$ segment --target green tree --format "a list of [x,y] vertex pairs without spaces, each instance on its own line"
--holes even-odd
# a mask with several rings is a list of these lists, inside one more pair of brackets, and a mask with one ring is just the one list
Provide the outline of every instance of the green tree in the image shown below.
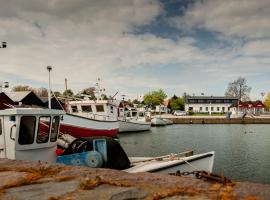
[[167,96],[165,92],[161,89],[158,89],[160,90],[150,92],[144,95],[144,103],[147,105],[159,105],[163,103],[163,101]]
[[95,95],[95,87],[91,87],[83,89],[81,93],[84,94],[94,97]]
[[67,89],[63,94],[65,96],[73,96],[74,94],[71,89]]
[[238,77],[238,79],[234,81],[229,83],[227,89],[225,93],[225,96],[230,97],[237,97],[241,100],[245,100],[245,101],[250,99],[249,95],[251,90],[251,86],[250,88],[249,85],[248,87],[246,78],[242,77]]
[[173,110],[184,110],[184,104],[185,106],[184,102],[184,99],[180,97],[176,98],[172,97],[169,101],[169,105],[172,111]]
[[59,91],[56,91],[52,93],[57,97],[61,96],[61,93]]

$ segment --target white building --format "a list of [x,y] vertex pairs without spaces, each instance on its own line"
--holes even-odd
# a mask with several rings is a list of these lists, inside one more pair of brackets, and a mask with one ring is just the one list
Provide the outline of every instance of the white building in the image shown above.
[[234,103],[237,103],[239,98],[235,97],[215,96],[187,96],[185,100],[185,110],[186,112],[191,111],[198,113],[210,113],[208,114],[215,113],[224,113],[228,111],[229,111],[229,107]]

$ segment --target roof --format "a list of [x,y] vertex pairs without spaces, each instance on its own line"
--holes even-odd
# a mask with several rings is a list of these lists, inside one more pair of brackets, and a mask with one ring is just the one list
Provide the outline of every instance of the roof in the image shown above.
[[186,99],[236,99],[237,101],[238,97],[234,97],[220,96],[187,96]]
[[31,93],[31,91],[18,91],[14,92],[5,92],[5,93],[9,98],[15,102],[19,102],[23,100],[25,97]]

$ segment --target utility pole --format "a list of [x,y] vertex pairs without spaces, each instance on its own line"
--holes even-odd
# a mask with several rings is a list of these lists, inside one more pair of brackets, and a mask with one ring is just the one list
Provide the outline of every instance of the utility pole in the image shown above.
[[65,91],[67,91],[67,78],[65,78]]
[[48,90],[48,108],[51,109],[51,85],[50,72],[52,69],[52,67],[51,66],[47,66],[47,69],[49,73],[49,77]]

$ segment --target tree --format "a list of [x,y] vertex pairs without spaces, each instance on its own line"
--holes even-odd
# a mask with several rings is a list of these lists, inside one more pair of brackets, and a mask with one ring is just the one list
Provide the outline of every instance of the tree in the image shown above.
[[81,93],[86,95],[93,96],[94,98],[95,94],[95,87],[91,87],[83,89]]
[[14,87],[13,86],[12,91],[16,92],[19,91],[31,91],[34,89],[29,86],[25,85],[19,85]]
[[147,105],[159,105],[163,103],[163,101],[167,96],[163,90],[161,89],[157,90],[159,91],[153,91],[148,93],[144,95],[144,103]]
[[225,93],[225,96],[230,97],[237,97],[240,99],[238,100],[242,100],[246,101],[250,99],[249,96],[251,89],[252,88],[247,85],[247,81],[246,78],[242,77],[238,77],[238,79],[234,81],[229,83],[227,89]]
[[36,95],[40,97],[48,97],[48,90],[45,88],[35,88],[37,89],[33,89]]
[[184,99],[180,97],[177,98],[173,97],[169,100],[169,106],[171,110],[184,110]]
[[75,94],[71,91],[73,90],[68,89],[62,94],[65,96],[73,96]]
[[59,91],[55,91],[54,93],[53,91],[54,96],[58,97],[62,95],[61,94]]

